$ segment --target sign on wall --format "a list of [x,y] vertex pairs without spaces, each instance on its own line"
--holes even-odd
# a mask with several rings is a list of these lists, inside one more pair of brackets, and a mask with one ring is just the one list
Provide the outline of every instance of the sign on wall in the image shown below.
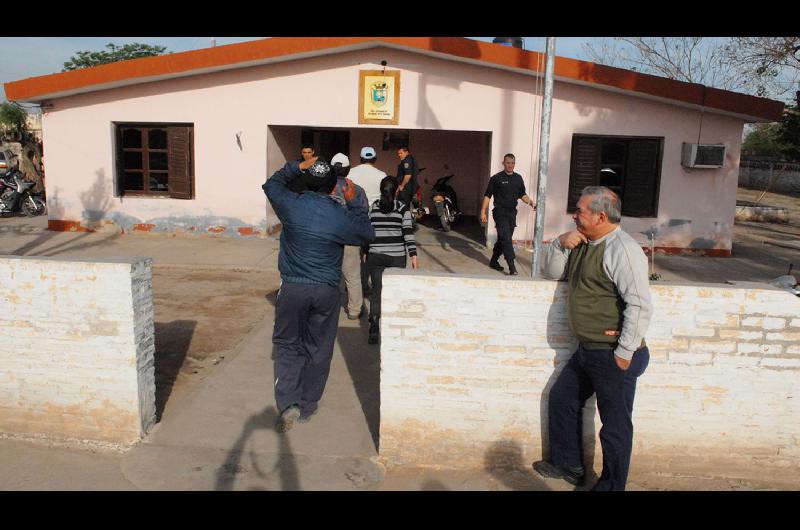
[[400,71],[362,70],[359,74],[359,124],[382,124],[397,125],[399,121],[399,105]]

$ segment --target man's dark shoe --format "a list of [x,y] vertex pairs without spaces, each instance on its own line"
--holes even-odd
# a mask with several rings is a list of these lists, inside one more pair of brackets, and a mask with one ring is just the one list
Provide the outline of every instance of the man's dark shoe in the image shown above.
[[514,276],[518,275],[518,273],[514,264],[513,261],[511,262],[509,262],[509,275]]
[[585,478],[584,474],[568,470],[555,465],[545,460],[533,462],[532,467],[537,473],[543,477],[548,478],[553,478],[562,479],[571,484],[577,486],[583,485]]
[[378,344],[380,339],[380,333],[379,322],[378,318],[373,317],[369,319],[370,325],[369,329],[368,344]]
[[288,431],[293,427],[295,422],[300,418],[301,414],[299,407],[294,404],[283,411],[276,422],[276,430],[280,433],[284,433]]
[[498,261],[492,259],[489,263],[490,268],[497,270],[501,272],[504,272],[504,268],[500,265]]
[[317,413],[318,409],[315,409],[315,410],[307,414],[301,414],[297,420],[298,423],[308,423],[315,414]]

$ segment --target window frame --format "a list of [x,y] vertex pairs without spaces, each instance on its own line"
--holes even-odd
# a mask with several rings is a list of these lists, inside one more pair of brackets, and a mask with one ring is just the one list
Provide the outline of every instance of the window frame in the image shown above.
[[[188,147],[189,155],[188,165],[191,188],[191,195],[190,199],[194,199],[194,124],[181,122],[118,122],[113,122],[114,131],[116,163],[115,188],[117,197],[140,198],[175,198],[170,188],[170,158],[169,127],[184,127],[189,129]],[[141,153],[142,162],[141,167],[143,190],[131,190],[125,189],[126,171],[140,171],[126,169],[124,165],[125,152],[137,152]],[[125,148],[123,142],[123,134],[126,129],[139,129],[141,134],[141,148]],[[166,170],[150,170],[150,152],[157,153],[162,153],[166,155]],[[164,149],[156,148],[150,148],[150,134],[151,130],[163,130],[165,134],[165,145]],[[155,175],[166,175],[167,190],[150,191],[150,179],[151,173]]]
[[[663,172],[663,157],[665,141],[665,137],[658,136],[609,135],[604,134],[572,133],[571,151],[574,147],[575,139],[595,139],[600,141],[599,150],[599,156],[602,157],[603,140],[625,141],[624,163],[625,172],[622,176],[620,188],[620,196],[623,206],[621,215],[625,217],[644,218],[657,218],[659,209],[661,180]],[[632,141],[658,141],[658,151],[656,155],[652,202],[652,210],[645,215],[630,215],[630,212],[626,212],[625,187],[629,177],[629,169],[631,145]],[[572,194],[573,170],[573,153],[570,153],[570,164],[567,195],[567,213],[571,214],[576,211],[576,205],[569,202]],[[604,166],[601,159],[599,159],[597,172],[594,185],[600,186],[600,171]]]

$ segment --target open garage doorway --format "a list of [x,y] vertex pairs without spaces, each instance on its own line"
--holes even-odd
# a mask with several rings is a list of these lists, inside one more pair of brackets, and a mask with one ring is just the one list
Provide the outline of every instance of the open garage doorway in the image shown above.
[[[466,131],[374,128],[370,127],[345,128],[304,125],[269,125],[267,139],[267,176],[282,167],[287,161],[299,159],[301,146],[305,142],[311,142],[319,154],[328,160],[339,151],[348,155],[353,166],[360,164],[359,152],[363,146],[374,146],[378,156],[374,166],[390,175],[396,176],[399,161],[396,151],[399,146],[406,144],[422,169],[417,181],[422,189],[422,203],[435,213],[431,197],[431,188],[439,177],[452,174],[452,178],[448,181],[458,195],[458,203],[463,213],[461,220],[448,232],[442,231],[436,215],[430,215],[423,219],[416,234],[419,245],[486,246],[486,227],[480,225],[478,218],[484,191],[490,175],[491,133],[486,131]],[[274,220],[274,213],[267,211],[268,224]]]

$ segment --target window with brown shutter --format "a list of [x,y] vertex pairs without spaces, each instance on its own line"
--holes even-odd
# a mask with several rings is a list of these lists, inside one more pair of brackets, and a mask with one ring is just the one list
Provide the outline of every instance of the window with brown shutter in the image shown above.
[[622,215],[630,217],[656,217],[660,184],[663,137],[632,137],[573,134],[567,213],[574,212],[582,191],[586,186],[606,186],[618,194],[622,200]]
[[115,123],[116,131],[117,174],[116,176],[118,196],[145,196],[168,197],[182,199],[192,199],[194,187],[193,178],[193,124]]

